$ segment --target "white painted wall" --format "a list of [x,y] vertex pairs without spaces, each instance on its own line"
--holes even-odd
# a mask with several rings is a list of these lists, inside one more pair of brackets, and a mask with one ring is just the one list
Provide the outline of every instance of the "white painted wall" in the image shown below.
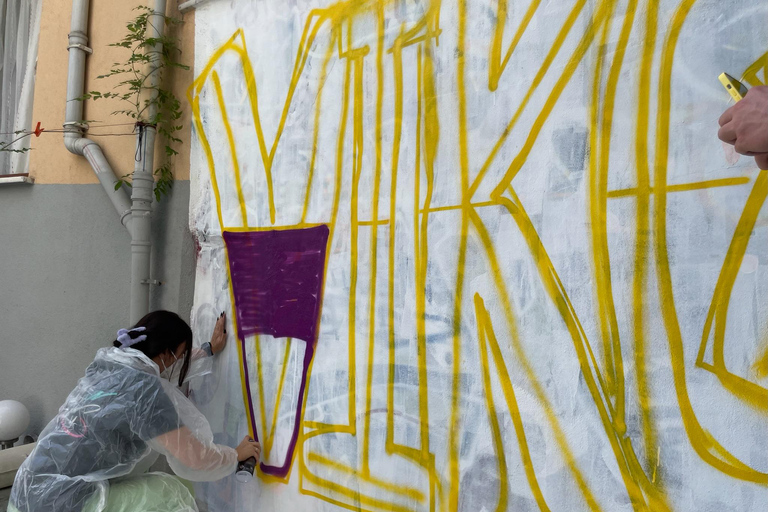
[[[636,509],[714,512],[765,510],[768,480],[768,381],[755,365],[768,348],[766,173],[724,148],[716,138],[717,120],[730,99],[716,79],[723,70],[739,76],[768,51],[768,5],[747,0],[546,2],[538,6],[493,90],[488,89],[498,22],[504,25],[499,54],[503,57],[525,17],[528,3],[510,2],[504,19],[497,20],[498,0],[469,0],[463,20],[458,2],[399,1],[334,3],[321,0],[212,1],[197,10],[195,64],[200,123],[193,143],[190,223],[200,242],[193,323],[203,333],[222,309],[234,317],[221,229],[294,227],[301,222],[331,224],[321,321],[299,442],[287,481],[221,482],[198,486],[198,497],[213,510],[489,510],[626,511]],[[270,463],[282,463],[292,429],[304,342],[245,339],[248,376],[260,439],[270,430],[286,342],[291,344]],[[234,336],[215,373],[195,387],[195,396],[222,442],[236,443],[247,431],[238,343]],[[270,151],[286,112],[271,166],[275,220],[271,221],[264,154]],[[398,94],[398,41],[402,41],[402,89]],[[266,148],[261,151],[253,117],[256,109]],[[499,185],[510,168],[517,171],[509,189]],[[482,326],[493,328],[501,360],[494,358],[491,335]],[[424,336],[419,337],[420,297],[424,302]],[[466,190],[488,162],[487,170],[471,194]],[[243,59],[251,64],[255,82],[247,83]],[[212,69],[218,74],[222,100],[218,100]],[[722,364],[717,365],[717,336],[722,342]],[[224,119],[224,110],[232,131],[233,154]],[[416,278],[419,264],[425,265],[424,283]],[[612,122],[602,121],[613,104]],[[257,91],[257,110],[248,97]],[[573,15],[572,29],[560,32]]]

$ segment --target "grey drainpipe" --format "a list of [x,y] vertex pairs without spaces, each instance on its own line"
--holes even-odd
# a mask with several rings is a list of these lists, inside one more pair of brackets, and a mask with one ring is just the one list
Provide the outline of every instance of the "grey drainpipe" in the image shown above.
[[[86,157],[121,218],[121,222],[131,234],[131,280],[130,323],[134,324],[149,311],[151,240],[151,215],[154,183],[153,174],[154,143],[156,130],[153,126],[139,126],[137,140],[137,160],[134,167],[132,194],[130,200],[124,186],[114,191],[116,180],[114,172],[98,144],[84,136],[87,125],[83,124],[83,102],[78,100],[84,93],[85,59],[92,51],[88,46],[87,26],[89,14],[90,0],[73,0],[72,8],[71,29],[69,36],[69,60],[64,142],[67,149],[72,153]],[[149,37],[160,38],[164,33],[166,0],[155,0],[151,22]],[[150,87],[159,86],[159,76],[150,67]],[[162,44],[158,43],[154,49],[157,56],[162,54]],[[149,108],[148,118],[153,119],[158,110]]]
[[[138,126],[137,152],[132,181],[132,205],[133,229],[131,247],[132,256],[131,275],[131,324],[136,322],[149,311],[151,235],[151,218],[154,184],[153,167],[156,127],[151,125]],[[151,93],[150,107],[147,112],[147,119],[154,120],[158,110],[155,102],[161,77],[156,69],[161,65],[163,45],[159,42],[152,48],[156,59],[150,64],[148,81]],[[153,14],[149,18],[148,37],[159,40],[163,37],[165,24],[166,0],[154,0]]]
[[121,223],[130,231],[132,223],[131,212],[131,204],[126,191],[122,188],[115,191],[114,186],[117,181],[110,165],[98,144],[83,135],[88,126],[83,123],[83,101],[77,100],[84,94],[85,65],[86,56],[93,51],[87,46],[88,42],[87,28],[90,0],[73,0],[71,28],[69,35],[69,61],[67,85],[67,98],[64,128],[64,145],[72,153],[86,157],[120,216]]

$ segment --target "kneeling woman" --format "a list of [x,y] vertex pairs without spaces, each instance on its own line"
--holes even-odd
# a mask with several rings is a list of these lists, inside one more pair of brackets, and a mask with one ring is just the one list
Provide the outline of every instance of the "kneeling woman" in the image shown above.
[[[170,474],[144,473],[156,458],[155,451],[164,454],[175,473],[185,479],[195,481],[214,481],[233,473],[239,461],[260,455],[260,446],[246,437],[236,449],[214,444],[209,423],[179,389],[186,378],[192,359],[206,355],[203,351],[192,347],[192,330],[177,314],[165,311],[156,311],[145,316],[130,331],[121,330],[113,347],[101,349],[55,417],[42,432],[37,445],[18,471],[12,491],[8,512],[130,512],[147,511],[170,512],[198,510],[187,487]],[[220,351],[226,342],[223,314],[216,325],[210,345],[205,348],[209,354]],[[173,383],[160,376],[170,374],[179,376]]]

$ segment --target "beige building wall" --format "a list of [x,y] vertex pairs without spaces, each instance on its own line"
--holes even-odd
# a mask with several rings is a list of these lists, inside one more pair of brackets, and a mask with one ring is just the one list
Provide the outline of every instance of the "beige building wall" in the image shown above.
[[[64,122],[66,95],[68,55],[67,48],[72,4],[71,0],[43,0],[33,113],[33,127],[39,120],[44,129],[61,129]],[[114,62],[125,61],[128,49],[108,47],[126,34],[126,24],[138,14],[132,10],[139,5],[151,5],[151,0],[92,0],[89,27],[89,44],[94,53],[87,58],[86,77],[86,90],[110,91],[116,79],[95,79],[99,75],[107,73]],[[99,182],[85,158],[69,153],[64,146],[62,134],[50,133],[32,139],[29,171],[38,184],[86,184]],[[182,24],[171,29],[180,41],[181,54],[179,60],[190,67],[189,71],[175,70],[166,77],[165,87],[170,87],[181,101],[183,110],[182,122],[184,127],[179,136],[183,142],[177,150],[181,153],[173,159],[173,170],[176,180],[189,180],[190,128],[190,107],[186,99],[186,90],[193,78],[194,44],[194,12],[179,14],[176,0],[168,0],[168,15],[183,20]],[[131,133],[131,125],[97,128],[101,125],[132,122],[127,116],[115,116],[110,113],[122,107],[114,100],[86,100],[84,117],[93,121],[88,135],[99,143],[118,177],[132,172],[136,140],[134,136],[96,136],[100,133]],[[164,156],[162,140],[158,136],[155,161],[156,166]]]

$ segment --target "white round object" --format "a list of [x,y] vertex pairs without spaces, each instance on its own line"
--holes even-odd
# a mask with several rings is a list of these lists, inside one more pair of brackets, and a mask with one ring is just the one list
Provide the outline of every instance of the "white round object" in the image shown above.
[[4,400],[0,402],[0,441],[8,441],[13,440],[21,436],[26,430],[29,425],[30,417],[28,410],[22,403],[12,400]]

